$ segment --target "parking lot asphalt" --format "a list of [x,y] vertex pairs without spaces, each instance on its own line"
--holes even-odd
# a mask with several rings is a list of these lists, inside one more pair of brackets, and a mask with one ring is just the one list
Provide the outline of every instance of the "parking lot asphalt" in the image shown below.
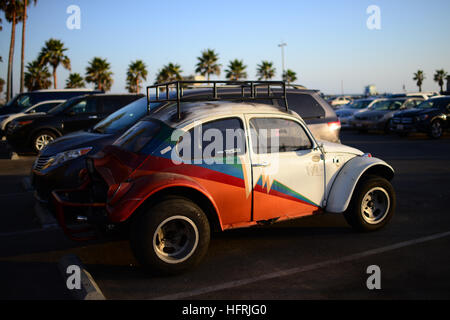
[[[444,299],[450,298],[450,210],[448,203],[450,196],[450,135],[440,140],[429,140],[424,134],[401,138],[395,135],[361,134],[351,131],[342,131],[342,142],[368,152],[389,162],[397,172],[393,182],[397,195],[397,212],[388,226],[380,231],[366,234],[353,232],[341,215],[325,214],[282,223],[267,227],[235,230],[214,234],[206,258],[199,267],[180,276],[162,277],[148,274],[138,266],[131,253],[127,241],[99,241],[79,244],[67,240],[59,229],[41,229],[33,214],[33,194],[23,189],[21,179],[28,175],[33,158],[14,160],[0,160],[0,201],[2,222],[0,226],[0,299],[71,299],[57,268],[57,263],[62,256],[69,253],[78,255],[108,299]],[[381,290],[367,290],[366,281],[369,276],[365,270],[371,265],[378,265],[381,271]]]

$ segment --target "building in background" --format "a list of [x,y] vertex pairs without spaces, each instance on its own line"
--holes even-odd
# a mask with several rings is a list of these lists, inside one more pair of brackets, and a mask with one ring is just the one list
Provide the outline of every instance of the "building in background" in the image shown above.
[[367,85],[364,90],[364,95],[367,96],[373,96],[378,95],[378,93],[375,85],[371,84],[369,85]]

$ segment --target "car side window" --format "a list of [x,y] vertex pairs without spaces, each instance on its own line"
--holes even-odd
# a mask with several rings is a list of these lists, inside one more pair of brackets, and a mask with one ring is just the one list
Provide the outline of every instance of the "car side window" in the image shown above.
[[410,100],[406,102],[404,106],[407,109],[415,107],[417,104],[415,103],[419,100]]
[[70,108],[70,113],[75,114],[90,114],[95,113],[97,112],[97,108],[96,99],[84,99],[72,106],[71,110]]
[[33,112],[37,112],[35,113],[42,112],[46,112],[60,104],[60,102],[53,102],[51,103],[45,103],[40,105],[33,109]]
[[300,124],[292,120],[277,118],[254,118],[250,120],[252,140],[252,146],[253,152],[260,154],[269,153],[290,152],[302,150],[307,150],[312,148],[312,143],[308,135]]
[[241,119],[237,118],[226,118],[205,123],[190,130],[180,140],[177,147],[180,157],[186,160],[208,159],[218,157],[223,158],[231,156],[235,156],[245,154],[246,150],[245,141],[245,133]]

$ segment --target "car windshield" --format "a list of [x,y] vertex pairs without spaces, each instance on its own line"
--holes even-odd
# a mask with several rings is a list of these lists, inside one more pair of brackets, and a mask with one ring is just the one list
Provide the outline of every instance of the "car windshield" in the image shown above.
[[381,111],[386,110],[398,110],[403,104],[404,100],[383,100],[378,102],[377,102],[373,105],[371,109],[373,110],[377,110]]
[[354,109],[362,109],[367,108],[367,106],[373,101],[371,100],[357,100],[352,102],[347,105],[347,108]]
[[47,112],[49,114],[55,114],[59,113],[72,105],[79,100],[79,97],[75,97],[75,98],[70,99],[63,103],[58,105]]
[[139,153],[156,135],[160,131],[161,127],[160,123],[151,119],[146,121],[141,121],[137,123],[133,126],[114,142],[113,145],[125,150],[135,153]]
[[32,103],[30,95],[24,94],[19,94],[16,96],[6,104],[2,107],[6,107],[15,106],[20,109],[22,110],[23,109],[31,107],[34,104]]
[[[139,99],[113,113],[93,127],[92,131],[99,133],[110,134],[118,132],[128,128],[134,124],[139,120],[146,115],[147,111],[147,98],[143,98]],[[150,107],[151,110],[161,105],[161,103],[152,103]]]

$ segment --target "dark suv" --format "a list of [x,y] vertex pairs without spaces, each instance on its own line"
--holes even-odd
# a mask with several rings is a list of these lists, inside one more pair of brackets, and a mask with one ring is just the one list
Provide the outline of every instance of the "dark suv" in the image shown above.
[[135,100],[144,96],[133,94],[98,94],[96,95],[89,95],[73,98],[58,106],[52,109],[46,114],[39,114],[29,115],[17,118],[10,122],[6,128],[6,134],[7,140],[11,147],[17,152],[28,152],[30,151],[39,152],[49,143],[58,137],[65,135],[72,132],[90,128],[105,117]]
[[36,104],[44,101],[57,100],[67,100],[76,97],[88,94],[96,94],[103,93],[102,91],[89,89],[63,89],[61,90],[41,90],[24,93],[21,93],[17,95],[5,105],[0,107],[0,115],[13,114],[21,112],[30,107]]
[[406,134],[410,132],[421,132],[428,133],[430,137],[437,139],[441,137],[445,129],[450,129],[450,97],[446,96],[447,97],[440,97],[432,98],[423,102],[414,109],[402,111],[395,114],[392,121],[392,130],[401,134]]
[[[89,130],[75,133],[59,138],[42,150],[33,167],[32,174],[32,183],[36,191],[35,195],[37,200],[42,203],[46,203],[50,196],[50,192],[55,189],[73,188],[78,185],[78,174],[85,166],[85,158],[95,154],[106,146],[111,144],[127,130],[147,114],[147,98],[142,98],[115,112]],[[330,106],[320,97],[317,91],[301,89],[288,89],[287,96],[289,108],[302,116],[310,129],[317,138],[334,142],[339,141],[340,128],[337,116]],[[211,91],[199,89],[185,91],[183,96],[193,98],[209,95]],[[150,107],[151,113],[156,113],[165,108],[172,103],[152,103]],[[284,101],[274,99],[259,101],[261,103],[278,105],[284,108]],[[240,94],[232,90],[225,91],[230,97]]]

